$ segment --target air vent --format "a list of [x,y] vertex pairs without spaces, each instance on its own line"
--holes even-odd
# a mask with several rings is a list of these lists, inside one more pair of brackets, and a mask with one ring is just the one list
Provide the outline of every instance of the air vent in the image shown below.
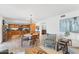
[[60,16],[61,18],[66,16],[67,15],[62,15]]

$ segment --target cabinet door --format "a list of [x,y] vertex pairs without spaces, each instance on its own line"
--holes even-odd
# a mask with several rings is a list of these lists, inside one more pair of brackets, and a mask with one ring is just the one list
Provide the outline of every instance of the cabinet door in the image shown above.
[[30,27],[30,32],[33,33],[35,32],[36,26],[35,24],[31,24]]

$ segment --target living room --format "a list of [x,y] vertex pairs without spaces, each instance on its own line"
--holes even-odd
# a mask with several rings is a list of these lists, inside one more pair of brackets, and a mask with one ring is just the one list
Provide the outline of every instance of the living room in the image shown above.
[[[78,30],[79,32],[78,27],[79,29],[78,23],[79,25],[79,18],[78,20],[79,14],[79,6],[77,3],[76,5],[72,4],[71,5],[67,4],[61,5],[63,4],[43,4],[45,5],[41,4],[25,4],[23,5],[19,4],[20,5],[15,4],[16,5],[0,5],[0,27],[1,25],[0,30],[1,30],[0,33],[0,38],[1,36],[0,43],[0,53],[7,54],[78,54],[79,52],[79,39],[78,34],[79,36]],[[5,10],[6,8],[7,12]]]

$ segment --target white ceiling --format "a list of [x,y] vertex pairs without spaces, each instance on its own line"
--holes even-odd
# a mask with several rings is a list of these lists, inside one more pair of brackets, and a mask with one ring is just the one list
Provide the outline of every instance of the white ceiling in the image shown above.
[[47,17],[51,17],[52,15],[52,17],[58,15],[65,13],[71,12],[77,10],[79,10],[79,5],[75,4],[6,4],[8,5],[4,4],[2,5],[0,5],[0,16],[10,17],[15,18],[21,19],[25,19],[31,15],[32,13],[33,17],[33,18],[38,19],[42,19]]

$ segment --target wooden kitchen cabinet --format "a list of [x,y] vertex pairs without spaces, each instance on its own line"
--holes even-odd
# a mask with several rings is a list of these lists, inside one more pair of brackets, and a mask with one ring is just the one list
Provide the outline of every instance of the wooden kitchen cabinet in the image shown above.
[[30,27],[30,33],[34,33],[36,28],[36,24],[31,24]]
[[19,28],[20,26],[21,25],[13,24],[9,24],[8,27],[11,28]]
[[[36,26],[35,24],[22,25],[14,24],[8,24],[8,29],[9,27],[10,31],[8,31],[5,33],[6,37],[5,35],[6,39],[5,41],[11,40],[10,39],[14,36],[20,35],[19,36],[29,33],[30,33],[30,34],[35,32]],[[30,28],[27,30],[19,30],[19,28],[21,28],[23,29],[24,27],[25,29]],[[10,28],[18,28],[17,30],[14,30]]]

